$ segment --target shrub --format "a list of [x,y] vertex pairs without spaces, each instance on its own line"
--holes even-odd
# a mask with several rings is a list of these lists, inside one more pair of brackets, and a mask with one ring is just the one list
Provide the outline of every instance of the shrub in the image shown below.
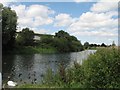
[[117,49],[113,48],[112,49],[110,48],[106,48],[102,49],[99,49],[96,54],[92,55],[83,63],[84,73],[85,77],[84,84],[85,87],[98,88],[120,88],[120,70],[118,70],[120,67],[120,54],[119,54]]

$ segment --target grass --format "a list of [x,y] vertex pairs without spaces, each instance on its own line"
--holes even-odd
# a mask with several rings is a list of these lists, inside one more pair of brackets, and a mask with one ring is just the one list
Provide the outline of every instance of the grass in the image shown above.
[[117,48],[113,48],[115,47],[111,48],[102,48],[98,49],[96,53],[92,55],[90,55],[88,59],[84,61],[82,65],[78,64],[79,63],[74,62],[74,67],[67,69],[65,69],[63,64],[64,63],[60,64],[60,66],[57,73],[55,74],[52,73],[51,69],[48,69],[48,70],[44,79],[43,83],[40,85],[22,85],[17,87],[20,88],[119,88],[120,90],[120,69],[119,71],[120,65],[120,53]]
[[13,48],[15,49],[12,51],[13,52],[9,51],[6,53],[13,54],[30,54],[43,53],[56,53],[58,51],[56,49],[52,47],[46,48],[38,47],[28,46],[24,47],[26,46],[22,47]]

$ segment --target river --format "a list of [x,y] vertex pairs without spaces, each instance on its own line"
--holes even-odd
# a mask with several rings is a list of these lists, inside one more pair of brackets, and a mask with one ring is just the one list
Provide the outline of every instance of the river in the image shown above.
[[18,83],[19,84],[26,84],[24,83],[30,84],[34,82],[32,81],[36,79],[36,83],[40,83],[43,79],[44,75],[48,69],[49,68],[51,68],[53,73],[55,73],[59,67],[60,63],[64,63],[64,66],[65,68],[70,67],[73,65],[74,61],[76,61],[81,64],[82,64],[82,61],[88,58],[89,55],[94,53],[97,51],[95,50],[84,50],[86,51],[78,52],[67,53],[55,54],[37,54],[23,55],[25,54],[17,55],[5,55],[2,57],[3,63],[3,68],[2,66],[3,73],[2,71],[3,75],[3,83],[4,83],[9,80],[9,79]]

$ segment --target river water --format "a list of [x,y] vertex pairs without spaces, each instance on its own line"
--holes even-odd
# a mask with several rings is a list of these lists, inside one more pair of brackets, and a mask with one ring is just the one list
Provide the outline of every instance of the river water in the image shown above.
[[70,67],[73,65],[74,61],[76,61],[81,64],[82,64],[83,60],[87,59],[89,55],[94,53],[97,51],[95,50],[84,50],[86,51],[78,52],[69,53],[53,54],[38,54],[22,55],[24,54],[16,55],[5,55],[1,58],[3,58],[3,66],[2,70],[3,76],[3,83],[4,83],[9,80],[11,80],[17,82],[19,84],[25,84],[25,83],[29,84],[33,83],[34,79],[36,82],[36,83],[40,83],[43,79],[44,75],[48,69],[49,68],[51,68],[52,72],[55,73],[59,67],[60,63],[64,63],[64,66],[65,68]]

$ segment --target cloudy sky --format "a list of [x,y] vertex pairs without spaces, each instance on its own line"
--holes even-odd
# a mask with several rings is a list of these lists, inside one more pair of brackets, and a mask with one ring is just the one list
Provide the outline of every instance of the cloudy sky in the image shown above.
[[107,44],[111,44],[114,40],[116,44],[117,43],[118,43],[118,3],[116,2],[107,2],[103,2],[103,0],[102,0],[95,2],[91,2],[92,0],[83,0],[75,0],[71,2],[15,2],[11,3],[1,2],[6,6],[12,7],[10,8],[13,10],[15,10],[18,16],[18,30],[20,30],[23,28],[28,27],[32,30],[37,33],[48,34],[53,34],[58,31],[61,30],[62,30],[66,31],[72,35],[76,36],[79,40],[83,43],[87,41],[91,43],[95,43],[100,44],[103,42]]

